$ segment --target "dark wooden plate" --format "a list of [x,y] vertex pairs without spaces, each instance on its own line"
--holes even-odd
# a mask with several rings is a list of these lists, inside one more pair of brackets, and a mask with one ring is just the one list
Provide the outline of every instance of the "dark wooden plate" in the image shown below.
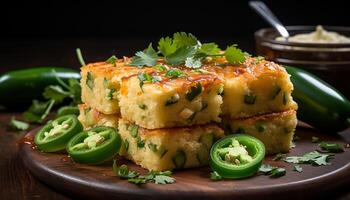
[[[167,185],[158,185],[151,183],[140,186],[136,186],[116,177],[112,171],[112,163],[109,162],[99,166],[93,166],[78,164],[73,162],[63,153],[42,153],[32,147],[29,142],[24,142],[32,139],[35,129],[27,134],[26,138],[20,147],[21,156],[26,166],[32,173],[37,178],[65,194],[69,194],[81,198],[107,198],[132,199],[136,198],[155,199],[235,199],[233,198],[246,199],[257,198],[262,199],[283,198],[304,198],[308,196],[319,196],[333,191],[341,186],[345,186],[350,183],[350,149],[346,147],[344,153],[336,154],[330,165],[318,167],[307,165],[301,165],[303,169],[303,173],[293,172],[293,165],[282,161],[273,161],[271,156],[266,158],[265,163],[283,167],[287,169],[287,174],[279,178],[272,178],[262,175],[257,175],[251,178],[242,180],[227,180],[215,182],[209,179],[210,167],[197,168],[175,172],[173,176],[176,178],[176,183]],[[290,155],[299,155],[317,149],[317,144],[311,142],[311,137],[316,136],[323,140],[339,143],[343,145],[350,143],[350,129],[338,135],[330,135],[322,134],[313,129],[303,126],[299,126],[296,134],[301,138],[296,142],[296,147],[290,151]],[[146,172],[145,170],[127,161],[120,159],[119,163],[125,162],[134,170],[141,172]]]

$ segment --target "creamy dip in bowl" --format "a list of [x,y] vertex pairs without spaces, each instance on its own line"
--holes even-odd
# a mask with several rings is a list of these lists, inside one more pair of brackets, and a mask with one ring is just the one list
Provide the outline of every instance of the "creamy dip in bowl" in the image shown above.
[[350,99],[350,83],[349,79],[350,73],[350,27],[327,26],[323,27],[309,26],[286,26],[287,29],[291,36],[286,40],[283,38],[279,39],[280,35],[277,31],[272,28],[264,28],[259,30],[255,33],[256,51],[257,55],[263,56],[267,59],[283,65],[289,65],[303,68],[315,74],[341,91]]

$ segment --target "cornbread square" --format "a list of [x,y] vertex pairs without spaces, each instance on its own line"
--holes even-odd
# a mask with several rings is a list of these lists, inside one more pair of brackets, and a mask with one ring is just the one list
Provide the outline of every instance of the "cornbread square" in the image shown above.
[[85,130],[96,126],[102,126],[117,127],[118,125],[119,114],[111,114],[110,115],[104,114],[95,109],[92,108],[86,104],[80,104],[79,107],[80,113],[78,117],[79,120],[82,124]]
[[153,130],[142,128],[121,118],[119,121],[119,132],[123,141],[123,145],[119,153],[137,164],[149,170],[158,170],[160,171],[196,167],[208,165],[209,157],[209,151],[214,141],[224,136],[223,130],[216,125],[200,125],[189,127],[177,128],[157,129]]
[[269,62],[265,60],[260,60],[257,58],[248,58],[242,65],[221,67],[213,66],[206,67],[207,70],[213,72],[224,80],[223,100],[222,113],[232,119],[244,118],[267,113],[284,111],[285,110],[297,110],[297,105],[293,100],[291,94],[293,90],[293,86],[290,80],[289,75],[284,68],[272,62]]
[[161,73],[155,72],[150,72],[147,76],[157,77],[157,81],[147,82],[141,82],[140,78],[143,74],[134,75],[122,78],[120,101],[121,117],[127,120],[145,128],[150,129],[164,128],[205,124],[211,122],[221,122],[220,116],[221,112],[222,97],[220,94],[223,88],[222,80],[215,75],[208,73],[200,73],[184,69],[183,71],[188,75],[182,77],[170,78]]
[[287,111],[274,113],[262,115],[244,119],[238,119],[232,120],[228,119],[224,119],[224,124],[230,129],[231,133],[242,133],[250,135],[255,137],[259,139],[264,143],[266,150],[266,154],[271,154],[283,152],[288,152],[291,148],[293,137],[297,125],[296,110],[289,110]]
[[103,62],[94,63],[81,67],[81,75],[82,101],[92,107],[105,114],[116,114],[120,113],[119,104],[118,94],[120,89],[120,82],[121,78],[130,74],[137,73],[138,69],[135,67],[125,66],[123,60],[118,60],[119,61],[113,64]]

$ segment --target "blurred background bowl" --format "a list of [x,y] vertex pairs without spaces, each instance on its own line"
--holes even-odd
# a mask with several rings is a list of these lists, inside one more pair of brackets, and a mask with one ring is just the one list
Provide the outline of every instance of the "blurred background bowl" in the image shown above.
[[[255,39],[257,55],[264,56],[266,59],[274,61],[280,64],[293,66],[303,68],[315,74],[334,86],[343,93],[344,93],[347,98],[350,98],[350,43],[329,44],[309,43],[299,43],[284,41],[277,41],[274,39],[280,35],[272,28],[264,28],[255,32]],[[302,33],[309,33],[315,31],[316,26],[286,26],[291,36]],[[324,26],[325,30],[330,31],[334,31],[345,36],[350,37],[350,27],[330,26]]]

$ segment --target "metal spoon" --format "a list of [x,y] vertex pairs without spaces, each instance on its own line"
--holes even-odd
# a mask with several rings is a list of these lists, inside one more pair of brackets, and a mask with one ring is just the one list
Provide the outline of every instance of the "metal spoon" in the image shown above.
[[285,38],[287,40],[290,35],[289,34],[287,30],[277,18],[266,5],[266,4],[260,1],[250,1],[249,4],[250,7],[254,10],[262,17],[279,32],[281,36]]

